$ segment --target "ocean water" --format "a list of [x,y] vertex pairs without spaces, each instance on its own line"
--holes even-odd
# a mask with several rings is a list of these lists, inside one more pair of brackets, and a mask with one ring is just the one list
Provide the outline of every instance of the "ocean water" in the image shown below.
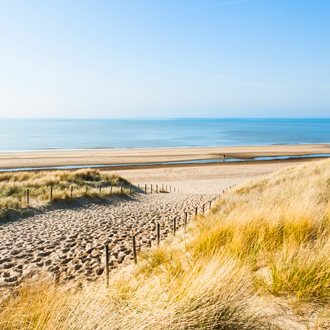
[[223,146],[266,145],[330,143],[330,119],[167,119],[133,120],[89,119],[69,120],[29,119],[20,120],[14,119],[0,119],[0,151],[31,151],[54,150],[74,150],[99,148],[104,149],[111,148],[118,149],[141,148],[211,147]]

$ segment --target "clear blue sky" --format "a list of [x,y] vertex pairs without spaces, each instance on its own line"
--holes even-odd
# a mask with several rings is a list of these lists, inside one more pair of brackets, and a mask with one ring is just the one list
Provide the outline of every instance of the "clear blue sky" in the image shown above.
[[330,117],[330,0],[248,0],[244,1],[190,0],[128,0],[122,1],[46,0],[0,0],[0,117],[120,118],[157,117]]

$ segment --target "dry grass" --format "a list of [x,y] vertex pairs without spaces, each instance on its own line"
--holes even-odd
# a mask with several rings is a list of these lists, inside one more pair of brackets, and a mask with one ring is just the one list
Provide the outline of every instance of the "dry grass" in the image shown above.
[[324,161],[302,166],[289,168],[255,181],[251,181],[227,192],[209,214],[199,217],[188,226],[188,233],[179,235],[170,242],[164,242],[161,247],[140,253],[138,265],[129,267],[113,276],[108,291],[101,282],[91,284],[80,290],[69,290],[67,285],[56,290],[47,282],[19,287],[16,293],[2,303],[0,313],[0,329],[298,329],[327,329],[329,325],[330,275],[330,202],[330,161]]
[[110,175],[102,174],[98,169],[81,169],[74,171],[41,171],[37,172],[33,171],[13,173],[6,173],[0,174],[0,207],[3,211],[6,209],[19,209],[27,206],[26,193],[29,188],[30,205],[35,206],[45,201],[50,201],[50,189],[52,186],[52,200],[55,201],[57,200],[71,198],[71,186],[72,188],[72,197],[78,197],[86,195],[86,186],[88,189],[88,196],[97,196],[102,197],[110,194],[110,189],[103,189],[100,195],[98,187],[100,184],[104,187],[114,186],[113,193],[120,194],[120,190],[116,188],[119,184],[128,185],[128,181],[114,174]]

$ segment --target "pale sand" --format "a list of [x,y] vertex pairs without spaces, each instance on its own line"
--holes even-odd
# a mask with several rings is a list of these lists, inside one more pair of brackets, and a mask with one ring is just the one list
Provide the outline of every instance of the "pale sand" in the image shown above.
[[255,157],[270,156],[295,156],[313,154],[325,154],[330,153],[330,149],[328,145],[322,144],[317,145],[272,146],[227,147],[178,149],[157,149],[135,150],[95,150],[73,151],[53,151],[33,152],[11,153],[0,153],[0,169],[63,166],[103,165],[126,164],[135,164],[169,162],[211,159],[220,159],[224,153],[227,158],[250,159]]
[[[177,187],[181,192],[188,193],[211,194],[219,194],[223,192],[223,187],[227,187],[231,185],[240,183],[249,179],[262,176],[288,166],[298,165],[295,161],[277,161],[279,162],[257,163],[232,163],[216,165],[215,163],[208,166],[198,166],[200,165],[191,166],[175,167],[169,166],[157,168],[127,169],[122,168],[110,171],[106,170],[103,172],[111,174],[115,173],[137,184],[144,185],[145,183],[149,184],[153,184],[159,182],[169,186],[171,185]],[[308,162],[313,160],[307,159],[303,162]]]
[[[208,211],[208,201],[222,193],[223,189],[235,184],[270,173],[291,164],[287,162],[273,164],[244,164],[202,167],[144,169],[140,170],[122,170],[116,171],[136,184],[152,183],[155,188],[155,184],[172,186],[172,193],[164,194],[138,194],[131,198],[124,198],[114,197],[104,202],[83,202],[79,204],[57,204],[42,212],[36,211],[34,215],[11,222],[0,224],[0,288],[4,290],[22,279],[31,277],[36,278],[42,273],[52,276],[57,272],[61,272],[61,280],[69,280],[82,282],[94,280],[104,274],[104,255],[103,251],[105,242],[111,244],[110,266],[115,269],[119,266],[132,263],[131,234],[138,234],[138,245],[146,248],[155,244],[156,234],[155,225],[160,222],[163,239],[172,232],[172,221],[175,216],[181,229],[184,217],[184,212],[189,212],[189,217],[193,216],[196,205],[201,211],[201,207],[205,202]],[[181,191],[173,193],[174,186]]]

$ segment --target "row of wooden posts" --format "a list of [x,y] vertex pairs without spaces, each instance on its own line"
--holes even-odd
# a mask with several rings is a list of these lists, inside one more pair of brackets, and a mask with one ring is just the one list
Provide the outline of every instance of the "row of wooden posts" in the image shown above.
[[[105,250],[105,267],[106,287],[110,286],[109,285],[109,245],[107,244],[104,246]],[[137,264],[137,252],[136,241],[136,237],[135,233],[132,237],[132,246],[134,263]],[[158,222],[156,225],[156,243],[158,247],[160,244],[160,225]],[[202,205],[202,214],[206,213],[205,212],[205,207],[208,203],[209,205],[209,210],[211,210],[212,206],[212,202],[218,198],[220,198],[221,194],[219,196],[214,198],[208,202]],[[176,217],[174,217],[173,220],[173,234],[175,237],[177,229]],[[184,231],[186,231],[186,227],[188,222],[188,212],[185,212],[184,221]],[[195,217],[197,217],[198,213],[198,207],[195,207]],[[234,186],[230,186],[230,187],[223,190],[223,194],[227,189],[230,189]]]
[[[168,192],[168,186],[163,184],[161,189],[160,190],[157,184],[155,190],[153,190],[153,186],[151,183],[150,187],[150,191],[152,195],[153,192],[159,193],[161,191]],[[30,191],[28,188],[26,191],[26,204],[28,208],[30,204]],[[50,199],[48,200],[52,201],[53,199],[53,187],[50,187]],[[130,184],[129,187],[129,195],[132,195],[132,184]],[[119,187],[120,187],[120,192],[123,193],[123,184],[121,183]],[[147,190],[148,188],[146,183],[145,186],[144,193],[147,194]],[[101,195],[102,189],[102,185],[99,185],[99,192]],[[110,194],[112,194],[113,190],[113,185],[111,185],[110,188]],[[140,185],[138,183],[137,189],[137,193],[139,193],[140,189]],[[71,199],[73,195],[73,186],[71,186]],[[169,186],[169,192],[173,192],[172,191],[172,186]],[[86,184],[86,196],[88,193],[88,187]],[[173,187],[173,191],[176,192],[176,188],[174,187]],[[179,192],[179,189],[177,189],[177,192]]]
[[[110,253],[108,244],[104,245],[105,253],[105,267],[106,287],[109,288],[109,269],[110,271],[109,262],[109,257]],[[137,264],[137,256],[136,239],[136,235],[132,235],[132,246],[134,263]],[[160,224],[158,222],[156,225],[156,243],[158,247],[160,245],[161,237]],[[202,213],[205,214],[205,205],[209,204],[209,210],[212,206],[212,202],[218,198],[220,198],[221,194],[219,196],[214,198],[207,203],[202,205]],[[54,285],[57,286],[60,281],[60,273],[54,273]],[[176,218],[174,216],[173,223],[173,235],[175,236],[177,228]],[[184,229],[185,231],[188,221],[188,212],[185,212],[184,221]],[[195,218],[198,214],[198,207],[195,207]],[[223,194],[227,189],[230,189],[234,186],[230,186],[230,187],[223,190]],[[147,190],[147,185],[145,185],[145,194]],[[27,197],[28,199],[29,193],[27,189]],[[130,186],[130,195],[131,193],[131,184]],[[152,184],[151,186],[151,193],[152,191]],[[156,184],[156,190],[158,187]],[[167,185],[166,190],[167,192]],[[122,184],[121,187],[122,190]],[[87,192],[87,186],[86,189]],[[51,190],[52,193],[52,187]],[[175,193],[175,187],[174,190]],[[112,185],[111,188],[112,190]],[[71,190],[72,192],[72,187]]]

